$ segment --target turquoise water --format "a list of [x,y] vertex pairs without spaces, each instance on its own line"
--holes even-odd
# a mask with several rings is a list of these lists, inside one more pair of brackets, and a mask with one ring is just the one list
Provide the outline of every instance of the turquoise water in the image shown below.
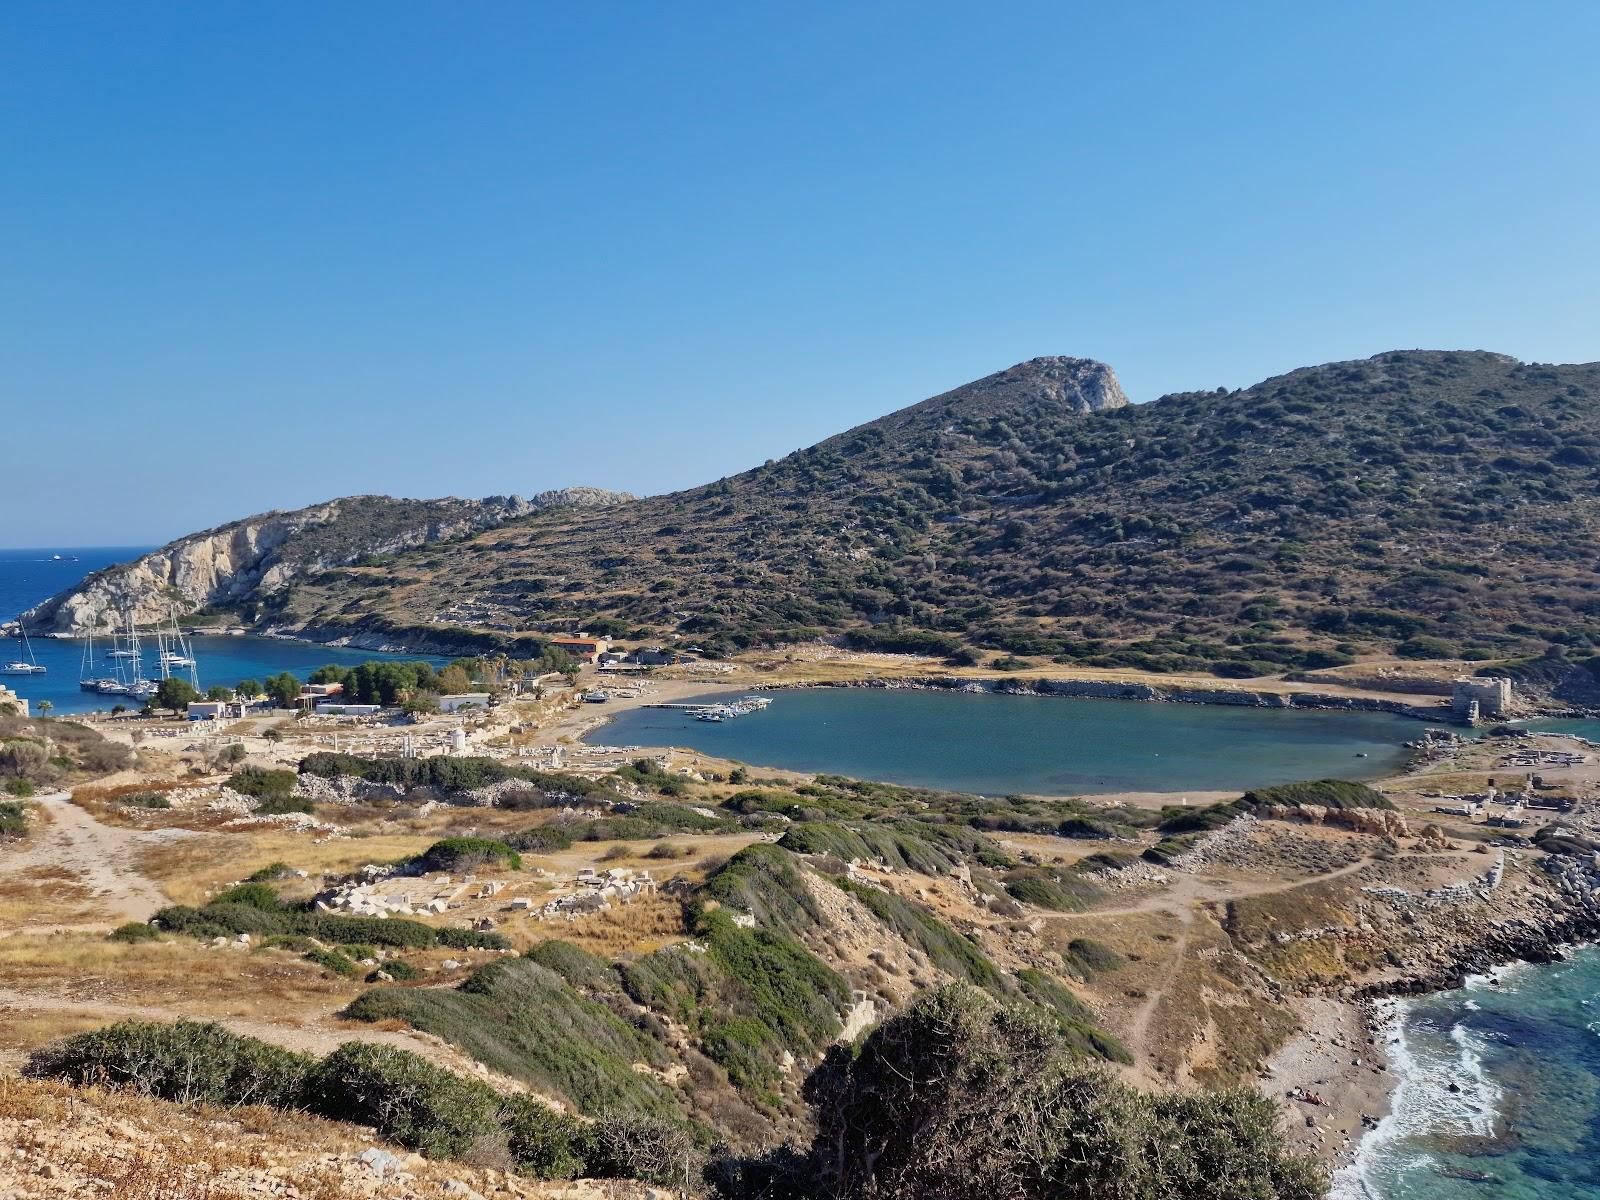
[[1569,734],[1591,740],[1600,741],[1600,719],[1590,718],[1544,718],[1518,722],[1518,727],[1534,731]]
[[1060,795],[1129,791],[1199,791],[1250,787],[1329,776],[1356,779],[1388,774],[1406,758],[1401,743],[1421,735],[1421,722],[1388,714],[1246,708],[930,691],[821,688],[774,692],[770,709],[720,723],[701,722],[668,710],[634,709],[590,734],[587,740],[602,744],[677,745],[757,765],[991,794],[1023,793]]
[[1361,1144],[1357,1164],[1337,1178],[1334,1197],[1347,1200],[1600,1200],[1600,950],[1585,948],[1560,965],[1516,965],[1459,990],[1395,1004],[1391,1051],[1402,1077],[1391,1116]]
[[[244,678],[260,679],[286,670],[302,676],[327,663],[352,664],[385,657],[427,658],[437,666],[448,660],[415,655],[399,656],[260,637],[200,637],[193,640],[202,689],[217,684],[231,686]],[[129,560],[145,552],[142,547],[0,550],[0,620],[7,620],[106,565]],[[103,696],[83,691],[78,686],[84,644],[79,641],[30,636],[34,658],[48,670],[42,675],[0,676],[0,681],[36,706],[47,699],[57,714],[105,709],[125,698]],[[102,657],[110,644],[97,640],[94,676],[114,675],[116,661]],[[15,640],[0,643],[0,663],[17,657],[18,645]],[[155,675],[154,645],[146,648],[146,675]],[[50,555],[75,556],[54,562]]]

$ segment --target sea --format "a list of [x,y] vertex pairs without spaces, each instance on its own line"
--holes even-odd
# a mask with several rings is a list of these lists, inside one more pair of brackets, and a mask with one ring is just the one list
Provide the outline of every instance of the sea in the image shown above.
[[[203,636],[192,639],[201,690],[218,684],[230,687],[242,679],[258,680],[287,670],[301,677],[328,663],[350,664],[390,657],[424,659],[441,666],[446,660],[424,655],[394,655],[257,636]],[[9,621],[28,608],[73,585],[97,569],[141,556],[149,547],[0,548],[0,621]],[[29,635],[29,646],[36,661],[47,668],[45,674],[0,677],[0,681],[36,706],[42,701],[49,701],[55,714],[105,710],[124,698],[103,696],[79,688],[85,643],[80,640]],[[114,675],[116,661],[104,657],[110,643],[96,639],[93,676]],[[22,654],[17,639],[0,643],[0,663]],[[154,646],[146,647],[146,675],[154,675]]]
[[901,689],[815,688],[775,691],[771,708],[722,722],[700,721],[673,710],[633,709],[591,732],[585,740],[601,744],[680,746],[757,765],[988,794],[1073,795],[1128,791],[1193,792],[1246,788],[1324,777],[1363,779],[1390,774],[1405,761],[1404,742],[1418,737],[1425,726],[1413,719],[1383,713],[1293,710]]
[[1359,1144],[1355,1163],[1336,1177],[1333,1197],[1347,1200],[1600,1200],[1600,947],[1574,950],[1567,962],[1550,965],[1517,964],[1471,980],[1462,989],[1389,1003],[1388,1052],[1400,1078],[1391,1114]]

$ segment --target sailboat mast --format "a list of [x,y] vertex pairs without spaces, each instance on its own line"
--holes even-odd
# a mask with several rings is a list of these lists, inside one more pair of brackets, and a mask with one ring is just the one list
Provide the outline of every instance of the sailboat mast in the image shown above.
[[187,665],[190,681],[197,692],[200,688],[198,676],[198,668],[192,638],[185,640],[178,622],[175,606],[169,606],[169,614],[172,630],[172,639],[180,656],[180,665]]
[[130,656],[132,676],[132,683],[136,684],[143,681],[142,652],[136,623],[131,608],[127,614]]

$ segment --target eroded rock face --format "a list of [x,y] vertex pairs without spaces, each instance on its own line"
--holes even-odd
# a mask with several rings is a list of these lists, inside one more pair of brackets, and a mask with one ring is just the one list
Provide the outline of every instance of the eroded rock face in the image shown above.
[[121,628],[128,613],[140,624],[156,623],[213,604],[235,604],[267,596],[300,577],[430,542],[480,531],[546,508],[574,506],[608,506],[632,500],[630,495],[591,488],[572,488],[541,493],[529,499],[517,496],[470,499],[409,500],[378,496],[349,497],[293,511],[262,514],[179,539],[135,561],[106,568],[24,615],[29,627],[40,632],[102,633]]
[[1262,815],[1281,820],[1297,820],[1312,824],[1329,824],[1351,829],[1356,832],[1396,838],[1409,835],[1407,823],[1402,814],[1394,810],[1371,808],[1329,808],[1317,805],[1268,805]]

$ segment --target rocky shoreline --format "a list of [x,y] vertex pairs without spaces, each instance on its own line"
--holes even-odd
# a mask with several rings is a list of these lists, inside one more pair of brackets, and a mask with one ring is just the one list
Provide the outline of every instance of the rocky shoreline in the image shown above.
[[756,690],[787,690],[823,687],[942,691],[1123,700],[1159,703],[1181,703],[1244,707],[1385,712],[1434,722],[1449,721],[1448,707],[1412,705],[1380,697],[1347,696],[1311,691],[1276,692],[1228,687],[1208,687],[1179,683],[1164,686],[1112,680],[1017,679],[1013,677],[967,678],[934,675],[830,681],[776,681],[755,685]]
[[[1419,928],[1404,950],[1428,955],[1427,961],[1412,964],[1393,976],[1302,997],[1300,1005],[1334,1005],[1275,1054],[1262,1086],[1296,1118],[1302,1108],[1281,1095],[1281,1082],[1306,1080],[1323,1089],[1326,1107],[1305,1109],[1305,1128],[1291,1118],[1289,1134],[1305,1151],[1317,1154],[1332,1169],[1346,1168],[1356,1161],[1362,1139],[1372,1136],[1391,1109],[1394,1091],[1401,1084],[1385,1051],[1397,1015],[1387,1002],[1451,991],[1516,964],[1552,964],[1566,961],[1576,947],[1600,943],[1600,906],[1590,892],[1589,870],[1563,855],[1564,866],[1551,873],[1562,881],[1562,891],[1529,890],[1523,911],[1474,930],[1447,920],[1437,928]],[[1336,1142],[1323,1140],[1318,1130],[1351,1129],[1352,1135]],[[1574,888],[1569,879],[1581,875],[1584,887]],[[1328,1032],[1334,1028],[1346,1030],[1344,1037]]]
[[1576,946],[1600,943],[1600,912],[1591,906],[1556,916],[1552,924],[1540,927],[1525,917],[1510,918],[1470,945],[1453,947],[1447,961],[1430,965],[1426,971],[1360,986],[1347,998],[1358,1000],[1371,1000],[1436,993],[1464,987],[1471,977],[1489,975],[1499,969],[1517,963],[1547,964],[1563,962]]

